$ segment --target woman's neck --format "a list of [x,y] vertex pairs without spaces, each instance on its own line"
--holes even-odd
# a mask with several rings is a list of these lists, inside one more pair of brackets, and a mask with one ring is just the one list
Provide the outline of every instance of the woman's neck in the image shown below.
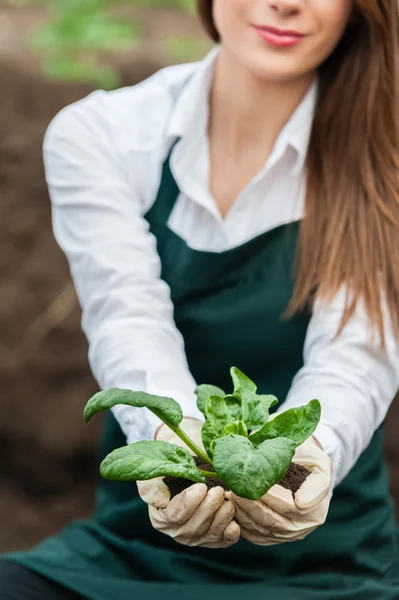
[[217,140],[217,144],[220,150],[225,148],[230,156],[234,155],[236,158],[250,150],[251,154],[265,153],[265,161],[270,153],[278,135],[309,89],[315,77],[314,72],[287,82],[264,80],[252,74],[227,50],[222,47],[217,60],[214,79],[210,101],[210,112],[209,135],[211,140]]

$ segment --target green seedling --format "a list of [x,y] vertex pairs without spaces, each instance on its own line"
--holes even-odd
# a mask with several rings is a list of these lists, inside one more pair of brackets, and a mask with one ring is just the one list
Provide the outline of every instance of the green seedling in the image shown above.
[[221,389],[212,385],[200,385],[196,391],[198,408],[203,413],[205,420],[202,430],[202,440],[205,451],[186,435],[181,426],[183,415],[180,405],[171,398],[112,388],[98,393],[89,400],[84,411],[85,421],[89,422],[93,415],[121,404],[149,409],[171,429],[201,461],[213,467],[212,471],[198,468],[193,456],[186,450],[173,444],[161,441],[141,441],[116,449],[105,458],[100,467],[102,477],[109,480],[126,481],[148,480],[161,476],[177,477],[204,484],[208,478],[219,477],[231,491],[244,498],[258,500],[274,485],[282,480],[289,468],[297,447],[307,440],[314,432],[320,420],[321,408],[319,400],[313,400],[306,406],[290,409],[270,419],[270,409],[278,403],[276,396],[257,394],[257,385],[234,366],[231,371],[234,388],[232,394],[227,394]]

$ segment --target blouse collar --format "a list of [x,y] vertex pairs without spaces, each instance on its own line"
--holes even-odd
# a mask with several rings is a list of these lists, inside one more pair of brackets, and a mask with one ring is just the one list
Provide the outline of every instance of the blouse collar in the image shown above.
[[[221,47],[217,46],[198,64],[198,68],[187,82],[174,107],[167,129],[167,136],[172,139],[180,138],[182,140],[189,138],[201,136],[206,137],[209,119],[209,99],[215,68],[216,60]],[[293,173],[298,173],[303,169],[306,159],[317,99],[318,83],[316,79],[278,136],[273,152],[273,163],[282,157],[289,147],[295,150],[296,158],[293,168]]]

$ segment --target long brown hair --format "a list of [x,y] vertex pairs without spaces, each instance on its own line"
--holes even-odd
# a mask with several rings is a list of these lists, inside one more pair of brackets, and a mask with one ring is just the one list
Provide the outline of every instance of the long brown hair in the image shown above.
[[[287,310],[289,316],[311,304],[316,291],[321,300],[330,301],[343,284],[347,287],[346,307],[341,324],[340,332],[353,315],[358,302],[362,302],[373,326],[385,347],[383,306],[386,301],[397,338],[399,334],[399,138],[398,115],[399,107],[398,84],[399,20],[398,0],[355,0],[355,14],[338,47],[319,69],[319,93],[307,157],[307,192],[304,218],[301,222],[294,292]],[[207,31],[214,41],[220,41],[212,16],[212,0],[197,0],[198,12]]]

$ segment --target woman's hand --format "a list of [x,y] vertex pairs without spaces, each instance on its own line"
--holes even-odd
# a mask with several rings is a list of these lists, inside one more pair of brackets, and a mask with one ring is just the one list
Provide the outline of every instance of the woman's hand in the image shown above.
[[[240,537],[240,526],[234,521],[235,513],[235,508],[233,503],[225,498],[225,491],[220,487],[216,487],[208,491],[206,484],[196,484],[189,487],[171,500],[169,489],[161,477],[148,481],[138,482],[138,488],[140,496],[149,506],[149,513],[152,525],[159,531],[173,538],[176,542],[189,546],[200,546],[210,548],[226,548],[237,542]],[[191,419],[183,419],[182,427],[192,440],[202,448],[201,431],[203,422]],[[176,444],[187,449],[184,443],[166,426],[161,426],[157,432],[156,439]]]
[[293,497],[291,492],[279,485],[274,486],[258,501],[253,501],[241,498],[232,493],[228,494],[236,508],[236,517],[241,529],[241,537],[257,545],[266,546],[302,540],[317,528],[325,522],[328,511],[332,493],[332,467],[331,460],[314,439],[311,438],[297,448],[293,461],[306,467],[311,473]]

